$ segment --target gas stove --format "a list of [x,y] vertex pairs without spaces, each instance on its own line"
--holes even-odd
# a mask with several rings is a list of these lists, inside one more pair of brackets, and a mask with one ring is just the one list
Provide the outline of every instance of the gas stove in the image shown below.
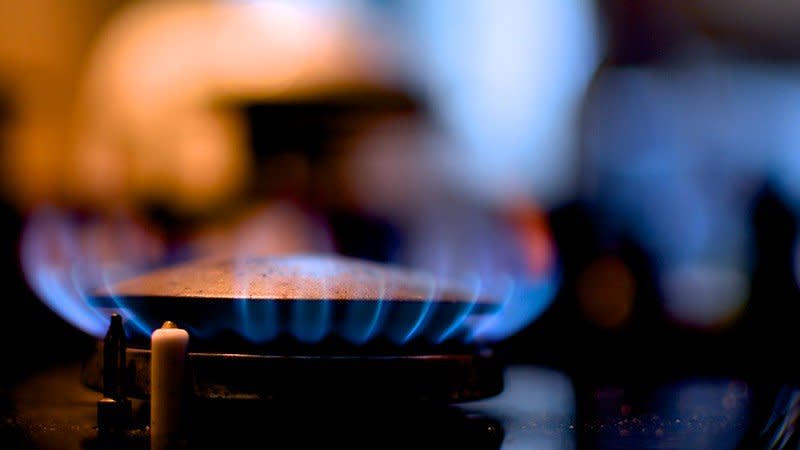
[[[58,448],[150,448],[152,435],[151,421],[154,353],[150,332],[166,321],[175,321],[190,336],[182,392],[187,396],[180,418],[185,424],[181,446],[187,448],[343,447],[348,448],[555,448],[704,448],[702,442],[734,449],[737,442],[761,444],[750,415],[755,403],[749,386],[740,380],[669,380],[643,386],[628,379],[620,388],[594,379],[591,373],[504,364],[476,334],[504,305],[489,295],[478,295],[468,286],[393,267],[331,257],[293,256],[230,261],[199,261],[153,271],[95,290],[88,299],[90,307],[111,320],[108,334],[84,364],[52,368],[26,380],[9,392],[9,409],[1,411],[0,442],[13,447]],[[792,409],[774,421],[776,435],[785,436]]]

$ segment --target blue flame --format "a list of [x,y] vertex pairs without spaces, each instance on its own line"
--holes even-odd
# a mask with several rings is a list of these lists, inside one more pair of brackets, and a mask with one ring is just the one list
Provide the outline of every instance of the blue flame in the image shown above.
[[34,291],[48,307],[76,327],[94,336],[103,336],[109,321],[88,304],[79,283],[78,268],[75,264],[58,264],[52,261],[56,258],[74,263],[78,254],[68,230],[60,226],[51,211],[47,210],[32,223],[21,238],[22,249],[21,258],[24,271],[28,282]]
[[275,302],[269,301],[250,301],[243,299],[237,302],[238,308],[241,314],[239,318],[241,325],[239,331],[252,341],[259,342],[263,342],[271,340],[278,336],[281,330],[280,326],[278,306]]
[[381,330],[384,323],[387,319],[387,313],[390,308],[385,304],[386,288],[386,280],[381,278],[376,280],[379,284],[379,289],[378,298],[374,300],[360,300],[349,302],[342,321],[339,328],[338,333],[347,340],[355,344],[363,344],[369,341],[377,335]]
[[441,343],[447,340],[459,330],[461,329],[467,319],[471,314],[479,298],[481,290],[481,281],[479,277],[475,276],[474,279],[472,300],[467,304],[442,332],[432,339],[437,343]]
[[331,311],[332,313],[331,301],[321,300],[313,301],[301,301],[293,302],[290,321],[291,332],[296,338],[302,342],[311,343],[318,342],[327,336],[331,325]]
[[[148,245],[142,244],[147,238],[125,219],[106,222],[78,221],[75,217],[53,208],[45,207],[33,213],[21,238],[21,262],[27,281],[33,290],[48,307],[77,328],[93,336],[102,337],[106,332],[110,316],[89,303],[88,293],[102,286],[109,286],[116,281],[129,277],[136,273],[135,267],[143,266]],[[126,306],[120,299],[115,298],[120,313],[126,318],[126,322],[144,330],[144,325]]]
[[[125,321],[126,328],[132,325],[136,331],[148,335],[155,326],[150,327],[129,308],[125,304],[124,300],[114,293],[112,287],[115,280],[119,280],[127,278],[132,275],[128,270],[120,269],[125,275],[118,274],[109,269],[101,270],[102,286],[109,292],[114,303],[118,308]],[[102,317],[105,321],[105,316]]]
[[[281,332],[279,316],[278,306],[275,302],[263,301],[248,301],[249,295],[249,286],[253,280],[244,278],[238,280],[237,292],[241,292],[241,299],[236,302],[236,310],[238,314],[233,323],[239,324],[239,327],[231,327],[250,340],[256,342],[263,342],[271,340],[278,336]],[[244,259],[237,260],[237,269],[243,264]]]
[[[501,238],[510,232],[502,227],[469,226],[447,239],[446,234],[430,233],[431,241],[421,240],[422,247],[431,253],[423,256],[428,263],[429,271],[414,273],[412,284],[425,287],[422,299],[403,299],[387,289],[387,280],[379,279],[377,298],[375,291],[358,292],[359,282],[346,299],[331,291],[329,298],[302,298],[302,289],[311,288],[308,292],[326,292],[334,288],[324,284],[341,269],[332,258],[296,255],[289,258],[302,279],[298,300],[251,299],[250,290],[258,282],[269,283],[269,278],[238,276],[230,309],[180,324],[194,335],[208,339],[225,330],[232,330],[253,343],[268,342],[287,334],[304,343],[316,343],[335,334],[358,346],[380,337],[401,345],[421,339],[438,344],[448,341],[489,342],[500,340],[520,330],[540,315],[554,297],[557,281],[549,264],[544,271],[532,273],[524,269],[524,255],[514,251],[514,241]],[[115,294],[113,288],[117,282],[131,278],[147,267],[159,264],[141,252],[142,243],[141,230],[126,221],[77,220],[74,216],[47,208],[32,215],[23,238],[21,257],[27,278],[34,290],[51,309],[75,326],[94,336],[102,337],[107,327],[111,310],[121,313],[126,320],[128,332],[147,336],[164,318],[154,316],[136,300]],[[107,290],[111,302],[98,306],[90,304],[88,294],[101,286]],[[463,297],[446,299],[439,297],[454,284],[460,287]],[[239,270],[249,257],[242,256],[234,260],[235,273],[249,274],[253,271]],[[379,272],[364,271],[365,285],[374,286]],[[491,299],[500,300],[494,308],[486,306]],[[495,236],[494,240],[483,239],[479,236]],[[464,241],[475,245],[462,246]]]
[[385,317],[384,298],[377,301],[356,301],[349,303],[344,320],[343,326],[339,333],[349,341],[356,344],[363,344],[372,339],[380,328],[381,324]]
[[[333,309],[330,300],[315,300],[311,301],[300,301],[292,303],[290,317],[290,330],[294,337],[302,342],[311,343],[318,342],[327,336],[332,326],[332,313]],[[322,283],[323,291],[327,290],[325,283],[326,278],[318,275],[331,274],[335,271],[335,267],[326,259],[311,260],[307,259],[298,259],[298,264],[303,273],[310,275],[311,282]]]
[[[75,288],[73,279],[58,268],[44,268],[27,275],[27,280],[35,292],[49,308],[76,327],[87,333],[98,337],[104,334],[108,325],[108,319],[97,313],[95,309],[90,306],[79,290]],[[22,261],[28,260],[31,256],[25,256]]]
[[424,280],[427,287],[427,292],[426,299],[422,301],[405,302],[393,304],[391,320],[386,322],[387,327],[385,331],[386,336],[396,343],[401,344],[407,343],[418,335],[432,316],[434,302],[432,301],[436,291],[436,281],[431,275]]
[[515,282],[509,278],[507,290],[501,307],[498,312],[478,320],[471,333],[470,339],[477,341],[498,341],[506,338],[519,331],[544,312],[555,296],[558,284],[558,276]]
[[401,343],[405,343],[413,339],[417,335],[432,316],[431,312],[435,309],[434,307],[435,303],[429,299],[421,303],[418,314],[410,314],[410,318],[416,316],[416,320],[412,320],[411,325],[407,332],[400,341]]

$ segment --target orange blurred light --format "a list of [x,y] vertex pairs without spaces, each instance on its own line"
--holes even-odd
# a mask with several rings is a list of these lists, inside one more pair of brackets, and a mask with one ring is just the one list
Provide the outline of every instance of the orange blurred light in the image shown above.
[[532,274],[550,273],[555,268],[556,260],[555,248],[546,216],[528,201],[520,201],[505,213],[515,237],[522,252],[526,267],[527,273]]
[[577,287],[577,295],[580,308],[583,314],[595,324],[604,328],[616,328],[624,324],[629,318],[632,312],[635,292],[635,281],[628,267],[619,259],[615,257],[605,257],[595,261],[587,267],[580,277]]

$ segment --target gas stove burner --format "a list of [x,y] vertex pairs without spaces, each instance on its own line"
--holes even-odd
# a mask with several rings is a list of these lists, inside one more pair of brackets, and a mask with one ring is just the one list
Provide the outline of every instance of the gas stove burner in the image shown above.
[[[266,400],[346,399],[364,401],[430,401],[440,403],[453,403],[490,397],[502,391],[502,369],[488,350],[469,340],[470,327],[499,309],[500,303],[469,286],[421,273],[370,262],[329,256],[298,255],[243,258],[239,260],[205,260],[157,270],[100,290],[91,300],[96,307],[123,312],[136,327],[128,327],[127,374],[128,394],[145,399],[150,395],[150,332],[166,320],[174,321],[191,334],[189,362],[193,392],[196,398]],[[85,371],[85,383],[92,387],[102,389],[102,350]]]
[[332,256],[299,255],[250,257],[237,260],[203,260],[154,271],[100,290],[91,299],[92,306],[123,312],[136,326],[128,329],[132,344],[146,344],[150,332],[166,320],[174,321],[192,333],[194,350],[234,353],[255,348],[274,354],[296,354],[298,344],[314,344],[313,353],[351,353],[353,344],[362,347],[359,352],[384,354],[387,341],[405,353],[427,353],[442,344],[469,341],[469,327],[500,309],[500,302],[469,285],[435,277],[428,274],[370,262]]

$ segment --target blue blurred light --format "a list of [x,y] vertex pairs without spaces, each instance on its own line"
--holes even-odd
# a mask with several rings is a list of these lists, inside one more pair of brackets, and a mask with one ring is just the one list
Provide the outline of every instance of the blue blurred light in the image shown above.
[[[552,370],[538,367],[512,366],[506,370],[504,381],[505,387],[501,395],[488,399],[464,404],[462,408],[469,412],[502,419],[505,437],[501,448],[512,450],[544,449],[561,450],[577,449],[577,431],[574,426],[577,414],[577,406],[575,389],[570,379],[562,373]],[[535,426],[545,423],[549,426]]]
[[800,121],[800,74],[796,69],[705,61],[671,66],[609,70],[599,77],[586,108],[586,180],[584,192],[588,201],[598,206],[609,232],[632,235],[650,254],[663,292],[666,311],[680,322],[707,327],[728,323],[747,302],[749,277],[753,262],[751,215],[756,195],[766,183],[777,188],[789,205],[800,214],[800,184],[795,181],[800,170],[798,125]]
[[695,327],[712,328],[728,325],[738,318],[743,311],[749,294],[748,278],[746,273],[735,269],[722,267],[718,265],[691,265],[687,263],[675,269],[667,270],[661,277],[661,286],[664,297],[664,309],[672,318],[681,323]]
[[[741,380],[729,379],[692,379],[661,387],[657,390],[652,401],[655,413],[663,419],[678,418],[692,418],[666,432],[664,436],[653,437],[651,441],[642,442],[642,447],[646,448],[668,442],[672,448],[696,448],[698,442],[706,442],[706,447],[720,450],[741,448],[742,441],[748,429],[753,401],[753,397],[747,384]],[[616,442],[618,436],[610,436],[610,442]],[[715,426],[697,426],[697,424],[715,424]]]
[[571,137],[582,95],[599,59],[599,34],[592,3],[579,0],[503,1],[468,0],[464,1],[413,1],[410,36],[413,68],[430,98],[435,111],[455,137],[459,155],[451,161],[453,181],[472,195],[496,200],[535,192],[541,201],[562,201],[575,182],[575,147]]

